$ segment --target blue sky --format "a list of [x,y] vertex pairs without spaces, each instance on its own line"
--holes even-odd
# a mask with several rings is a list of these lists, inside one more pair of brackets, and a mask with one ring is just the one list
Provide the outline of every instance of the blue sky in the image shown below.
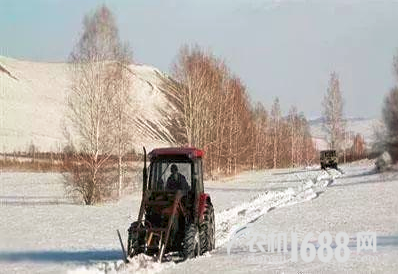
[[180,46],[185,43],[197,43],[225,59],[232,71],[241,77],[246,84],[252,101],[262,101],[268,108],[275,96],[279,96],[284,112],[293,104],[311,118],[320,115],[322,98],[326,90],[330,72],[335,70],[340,78],[345,105],[345,114],[349,116],[379,117],[384,94],[396,83],[392,70],[392,59],[398,48],[398,1],[282,1],[238,0],[200,1],[122,0],[116,1],[40,0],[20,1],[0,0],[0,54],[22,59],[42,61],[64,61],[79,37],[83,15],[103,3],[107,4],[116,16],[122,39],[131,43],[136,63],[150,64],[168,73]]

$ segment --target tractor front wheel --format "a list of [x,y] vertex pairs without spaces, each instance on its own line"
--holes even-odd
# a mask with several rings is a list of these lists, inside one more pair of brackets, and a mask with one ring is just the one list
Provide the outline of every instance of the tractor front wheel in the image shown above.
[[193,223],[190,224],[186,226],[186,227],[183,245],[183,253],[184,259],[188,259],[193,258],[200,255],[201,250],[200,241],[199,231],[197,226]]
[[208,205],[210,206],[207,206],[204,212],[203,220],[200,225],[200,234],[201,250],[201,254],[208,252],[215,248],[215,225],[214,210],[212,205]]
[[140,232],[140,233],[136,231],[137,227],[139,227],[141,223],[135,222],[133,223],[132,223],[128,231],[127,254],[129,257],[133,257],[143,252],[142,247],[144,242],[145,236],[145,231]]

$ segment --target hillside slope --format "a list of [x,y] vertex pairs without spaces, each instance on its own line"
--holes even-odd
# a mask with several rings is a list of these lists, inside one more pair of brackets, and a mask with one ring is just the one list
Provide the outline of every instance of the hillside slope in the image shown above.
[[[0,56],[0,152],[26,151],[32,143],[41,151],[61,151],[65,145],[65,139],[63,133],[63,128],[65,124],[64,116],[66,108],[66,99],[68,91],[71,85],[68,70],[68,65],[64,63],[43,63],[18,60]],[[138,151],[144,145],[150,148],[157,146],[168,146],[176,143],[175,133],[171,129],[176,122],[174,113],[178,111],[174,100],[170,100],[170,94],[162,88],[171,79],[155,68],[147,65],[131,65],[129,69],[132,82],[131,94],[134,101],[134,124],[131,130],[136,134],[132,146]]]

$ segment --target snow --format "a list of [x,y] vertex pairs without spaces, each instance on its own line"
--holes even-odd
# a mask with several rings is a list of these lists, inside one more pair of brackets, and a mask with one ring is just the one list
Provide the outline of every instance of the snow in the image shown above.
[[[130,221],[136,217],[136,209],[139,204],[140,196],[137,194],[115,204],[107,204],[89,207],[73,204],[67,198],[57,204],[50,203],[55,197],[64,197],[63,176],[59,174],[21,173],[0,173],[1,204],[0,219],[2,223],[0,230],[0,269],[4,272],[25,272],[31,270],[38,270],[45,272],[66,272],[69,268],[62,263],[66,262],[69,264],[103,260],[120,260],[120,250],[115,245],[117,228],[127,228]],[[10,203],[10,197],[19,198],[19,203]],[[4,259],[11,261],[10,265],[3,266]],[[41,203],[36,202],[31,198],[39,198]],[[26,261],[26,265],[21,266],[20,261]]]
[[[231,273],[298,272],[398,272],[398,267],[395,259],[398,255],[398,171],[391,171],[381,174],[374,173],[373,161],[365,160],[341,167],[344,173],[333,170],[322,171],[314,167],[246,172],[234,177],[205,183],[205,189],[211,195],[216,214],[216,249],[200,257],[181,263],[168,262],[160,264],[150,257],[143,255],[135,256],[127,266],[121,260],[121,253],[115,229],[120,229],[125,241],[128,225],[137,218],[141,193],[129,194],[119,202],[93,206],[71,204],[70,198],[64,197],[63,178],[61,174],[9,173],[0,173],[0,221],[0,271],[13,273],[17,272],[52,273],[56,272],[81,273]],[[238,228],[248,224],[257,232],[297,232],[300,241],[309,231],[317,235],[323,231],[328,231],[334,236],[341,231],[347,232],[354,244],[357,232],[368,231],[377,232],[378,249],[376,254],[366,253],[360,256],[372,257],[377,256],[378,261],[371,263],[367,260],[357,260],[354,248],[347,263],[337,263],[335,259],[326,264],[316,260],[312,264],[286,262],[277,264],[264,261],[264,254],[249,252],[245,239],[238,240],[231,249],[231,256],[227,255],[227,245],[232,233]],[[59,203],[52,203],[55,197]]]
[[[316,259],[313,263],[278,261],[273,262],[264,257],[264,253],[252,253],[248,251],[247,239],[240,240],[232,247],[230,257],[227,253],[226,245],[219,247],[212,253],[210,258],[204,259],[200,258],[193,263],[186,262],[161,271],[167,273],[201,273],[205,272],[220,273],[341,273],[396,273],[398,269],[396,259],[398,255],[398,206],[397,195],[398,173],[378,174],[373,173],[373,165],[365,164],[356,164],[348,166],[343,166],[344,175],[328,177],[322,172],[317,178],[325,184],[329,184],[324,193],[320,194],[317,198],[306,202],[277,208],[256,220],[252,225],[254,231],[262,233],[269,232],[279,233],[284,232],[296,232],[301,240],[307,233],[312,232],[317,236],[320,232],[329,231],[333,237],[339,232],[347,232],[352,239],[352,244],[356,245],[356,233],[366,231],[377,232],[378,238],[377,254],[368,253],[357,254],[353,245],[350,259],[345,263],[338,263],[334,258],[328,263],[323,263]],[[330,185],[326,180],[334,180]],[[274,252],[273,256],[278,256]]]
[[84,274],[107,273],[147,273],[145,274],[161,272],[163,268],[169,267],[173,267],[175,264],[172,262],[165,263],[161,263],[157,262],[154,258],[143,254],[137,256],[127,265],[121,260],[114,262],[103,262],[98,264],[80,267],[76,269],[68,271],[69,274]]
[[[61,151],[65,145],[65,139],[63,135],[63,128],[68,125],[64,119],[66,108],[66,98],[71,85],[68,70],[68,65],[64,63],[45,63],[24,61],[0,56],[0,148],[1,152],[27,151],[30,144],[34,144],[41,151]],[[160,89],[163,79],[168,77],[155,68],[147,65],[130,65],[130,70],[132,83],[131,94],[134,101],[134,126],[131,130],[136,133],[133,146],[135,150],[141,152],[143,144],[150,150],[155,147],[170,146],[173,142],[173,137],[167,127],[170,123],[169,118],[163,113],[171,115],[177,110],[169,101],[166,96]]]

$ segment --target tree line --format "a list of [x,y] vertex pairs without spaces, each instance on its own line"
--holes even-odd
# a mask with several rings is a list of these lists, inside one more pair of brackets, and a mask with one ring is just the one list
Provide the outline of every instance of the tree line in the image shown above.
[[251,105],[246,86],[238,76],[233,74],[222,59],[196,45],[192,46],[185,45],[180,50],[172,69],[172,75],[176,82],[174,91],[180,96],[182,118],[187,144],[204,149],[206,153],[205,156],[206,168],[209,174],[235,174],[240,171],[250,169],[262,169],[295,166],[313,163],[316,158],[316,153],[309,130],[308,123],[302,113],[298,113],[297,108],[292,107],[288,115],[283,117],[278,97],[274,101],[271,110],[267,111],[263,104],[259,102]]

